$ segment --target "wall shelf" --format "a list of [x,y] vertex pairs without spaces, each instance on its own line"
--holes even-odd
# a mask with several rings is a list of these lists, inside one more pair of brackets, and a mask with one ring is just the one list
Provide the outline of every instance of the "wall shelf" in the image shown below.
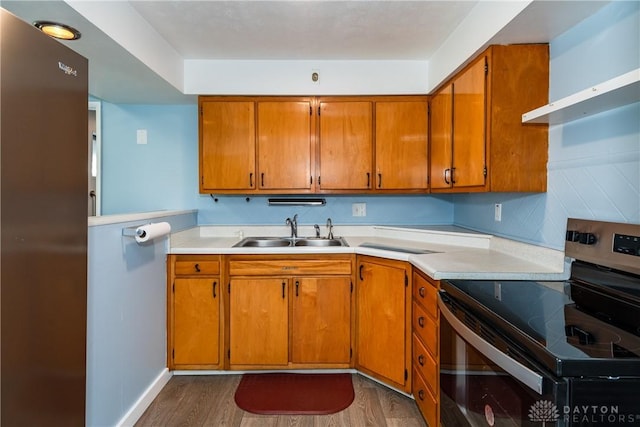
[[522,123],[539,123],[558,124],[568,122],[622,106],[640,101],[640,68],[639,68],[583,90],[539,108],[522,114]]

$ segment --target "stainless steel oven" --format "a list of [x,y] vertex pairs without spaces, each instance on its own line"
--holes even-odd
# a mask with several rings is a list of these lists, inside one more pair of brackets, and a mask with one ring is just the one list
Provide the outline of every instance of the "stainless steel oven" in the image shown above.
[[566,255],[573,257],[603,251],[604,255],[586,261],[575,258],[570,280],[562,282],[455,280],[442,281],[439,295],[440,321],[440,375],[441,423],[443,427],[484,426],[624,426],[640,425],[640,287],[640,277],[635,270],[640,267],[640,226],[636,225],[570,220]]

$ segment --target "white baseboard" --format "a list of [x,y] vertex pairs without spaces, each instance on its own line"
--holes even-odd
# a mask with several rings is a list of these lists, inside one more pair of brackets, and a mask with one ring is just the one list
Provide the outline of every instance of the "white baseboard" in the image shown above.
[[134,425],[168,382],[174,374],[166,368],[156,377],[156,378],[143,393],[140,397],[124,416],[120,420],[116,425],[118,427],[130,427]]

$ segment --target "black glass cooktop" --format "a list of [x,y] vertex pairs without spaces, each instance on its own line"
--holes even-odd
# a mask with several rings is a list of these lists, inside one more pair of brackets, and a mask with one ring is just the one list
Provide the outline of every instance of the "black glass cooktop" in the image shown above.
[[[634,330],[634,325],[618,324],[608,314],[582,308],[571,297],[576,285],[570,281],[563,282],[510,281],[449,280],[443,281],[442,289],[476,315],[496,329],[499,333],[531,355],[532,359],[547,367],[558,375],[574,376],[583,375],[640,375],[640,330]],[[608,311],[617,311],[609,306]]]

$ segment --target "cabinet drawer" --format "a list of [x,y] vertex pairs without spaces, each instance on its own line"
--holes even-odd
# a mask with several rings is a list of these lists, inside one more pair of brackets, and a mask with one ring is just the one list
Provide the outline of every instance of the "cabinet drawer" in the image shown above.
[[252,275],[302,275],[315,274],[328,275],[332,274],[341,275],[351,275],[351,259],[334,259],[324,260],[302,259],[263,260],[257,259],[255,260],[231,260],[229,263],[229,274],[233,276]]
[[429,351],[434,358],[438,356],[438,325],[426,312],[420,305],[415,302],[413,304],[413,319],[412,324],[414,333],[418,335]]
[[437,395],[439,370],[436,362],[419,339],[417,335],[413,334],[413,366],[421,375],[430,389],[433,395]]
[[175,275],[218,275],[220,271],[219,261],[203,260],[176,260],[175,265]]
[[412,375],[413,393],[416,402],[425,419],[430,427],[435,427],[439,425],[438,420],[438,401],[431,393],[424,380],[415,368]]
[[413,275],[413,298],[421,304],[434,319],[437,319],[437,284],[433,283],[429,281],[421,275],[414,272]]

